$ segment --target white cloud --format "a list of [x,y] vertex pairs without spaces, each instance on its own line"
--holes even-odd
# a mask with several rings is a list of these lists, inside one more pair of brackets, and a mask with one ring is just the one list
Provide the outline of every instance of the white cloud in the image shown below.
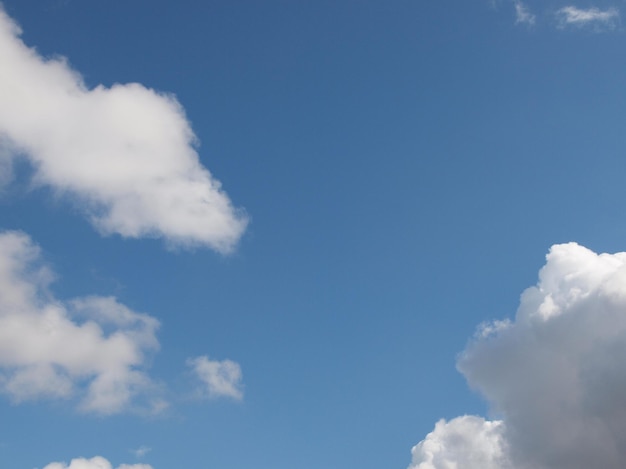
[[536,21],[536,17],[530,10],[528,6],[519,0],[515,0],[514,4],[516,15],[516,23],[530,25],[534,25]]
[[144,371],[147,353],[159,348],[155,334],[159,324],[153,317],[134,312],[111,297],[86,297],[64,302],[54,298],[48,287],[53,278],[51,270],[41,263],[39,248],[25,234],[17,232],[0,232],[0,391],[10,396],[14,402],[45,398],[79,398],[79,407],[82,411],[103,414],[112,414],[128,409],[136,396],[151,394],[155,386]]
[[232,250],[246,227],[247,219],[241,211],[234,208],[220,184],[201,164],[194,146],[196,139],[180,105],[173,96],[160,93],[136,83],[87,89],[80,75],[61,58],[46,60],[21,42],[19,28],[0,8],[0,102],[0,168],[9,168],[10,157],[25,156],[34,167],[34,182],[70,196],[102,233],[134,238],[146,236],[160,237],[176,245],[206,245],[224,253]]
[[556,14],[560,27],[571,26],[583,27],[590,26],[597,30],[604,29],[614,29],[619,21],[620,15],[618,8],[609,8],[605,10],[601,10],[596,7],[585,9],[581,9],[574,6],[567,6],[558,10]]
[[[42,469],[113,469],[112,465],[109,461],[102,457],[97,456],[90,459],[79,458],[73,459],[68,466],[66,463],[56,462],[47,465]],[[151,465],[145,464],[134,464],[130,465],[126,464],[122,464],[116,468],[119,469],[153,469]]]
[[[481,421],[476,416],[440,424],[414,451],[414,468],[425,469],[473,468],[487,454],[503,456],[498,467],[556,469],[585,469],[592,467],[620,469],[626,466],[626,363],[623,359],[626,354],[626,253],[598,254],[574,243],[553,246],[539,275],[538,285],[524,292],[514,321],[502,321],[484,326],[459,358],[458,367],[470,384],[488,400],[492,411],[501,421]],[[464,450],[471,442],[479,455]],[[427,459],[423,454],[441,455],[440,459]]]
[[225,360],[221,361],[211,360],[206,356],[195,357],[187,361],[195,376],[201,381],[202,385],[198,390],[200,396],[212,398],[223,397],[229,397],[238,400],[243,399],[242,383],[242,373],[239,364],[230,360]]
[[[441,420],[437,423],[433,432],[429,433],[426,438],[412,449],[412,462],[408,469],[452,469],[458,467],[465,469],[507,469],[507,465],[502,430],[502,423],[498,421],[492,422],[473,416],[462,416],[448,422]],[[459,465],[462,460],[463,464]]]

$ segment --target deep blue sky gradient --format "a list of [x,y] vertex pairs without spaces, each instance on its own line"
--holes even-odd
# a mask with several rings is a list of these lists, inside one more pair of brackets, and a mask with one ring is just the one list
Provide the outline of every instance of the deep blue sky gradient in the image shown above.
[[[80,207],[43,189],[30,190],[26,165],[0,199],[0,226],[29,232],[59,275],[53,289],[60,299],[89,294],[115,295],[128,306],[155,316],[163,323],[151,374],[166,383],[174,407],[167,416],[151,419],[132,416],[101,418],[79,415],[66,403],[0,404],[0,467],[29,469],[72,457],[102,455],[116,464],[137,462],[130,450],[145,444],[153,449],[143,460],[158,469],[203,468],[307,469],[406,468],[411,446],[423,438],[439,418],[487,411],[455,369],[455,358],[481,321],[514,315],[520,292],[533,283],[551,244],[574,240],[597,251],[625,250],[626,226],[623,215],[626,79],[622,31],[559,30],[547,19],[531,28],[516,24],[512,6],[503,2],[495,9],[487,0],[422,2],[401,0],[378,1],[111,1],[4,0],[4,8],[23,28],[25,42],[47,56],[64,55],[90,86],[135,82],[177,95],[199,139],[201,160],[221,182],[236,205],[244,207],[253,220],[237,251],[226,258],[207,250],[169,250],[161,241],[102,238],[79,215]],[[204,354],[241,363],[246,392],[243,402],[215,401],[199,403],[187,399],[186,357]]]

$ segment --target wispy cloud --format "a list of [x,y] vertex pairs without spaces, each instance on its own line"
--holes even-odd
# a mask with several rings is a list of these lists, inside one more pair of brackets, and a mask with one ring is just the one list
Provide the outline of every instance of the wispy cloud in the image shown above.
[[207,246],[222,252],[232,251],[246,227],[247,219],[244,213],[234,207],[219,183],[200,162],[196,149],[197,140],[181,106],[173,95],[160,93],[136,83],[88,89],[79,74],[69,66],[66,59],[45,59],[22,42],[19,28],[0,7],[0,140],[0,168],[6,172],[11,167],[6,158],[26,157],[33,166],[35,183],[49,188],[70,198],[102,234],[118,234],[125,237],[159,237],[174,245]]
[[200,381],[200,385],[197,390],[199,396],[210,398],[227,397],[238,400],[243,399],[242,382],[242,374],[240,365],[230,360],[216,361],[218,360],[211,360],[206,356],[197,357],[189,359],[187,363],[191,369],[196,378]]
[[618,469],[626,468],[626,367],[622,362],[626,352],[626,253],[598,254],[574,243],[553,246],[539,275],[539,283],[523,292],[515,319],[481,327],[474,339],[459,358],[458,367],[470,385],[486,398],[498,420],[489,421],[480,417],[466,416],[438,423],[433,432],[413,448],[413,461],[409,469],[446,469],[454,466],[469,469],[520,469],[529,467],[547,469],[585,469],[591,467]]
[[585,9],[578,8],[574,6],[567,6],[558,10],[556,14],[558,23],[561,28],[568,26],[581,27],[591,27],[597,30],[613,29],[618,25],[620,17],[620,11],[615,7],[602,10],[596,7]]
[[142,458],[153,449],[147,446],[143,445],[131,451],[137,458]]
[[536,21],[536,17],[530,10],[528,6],[519,0],[515,0],[514,4],[516,15],[516,23],[521,24],[534,25]]
[[111,297],[90,296],[64,301],[54,298],[48,287],[54,276],[51,269],[41,262],[40,250],[27,235],[19,232],[0,232],[0,392],[8,395],[16,403],[44,398],[60,399],[79,398],[79,410],[103,415],[118,413],[131,408],[136,397],[143,396],[148,400],[146,411],[150,412],[161,405],[162,399],[148,398],[157,388],[144,370],[148,353],[159,348],[155,333],[160,323],[151,316],[135,312]]

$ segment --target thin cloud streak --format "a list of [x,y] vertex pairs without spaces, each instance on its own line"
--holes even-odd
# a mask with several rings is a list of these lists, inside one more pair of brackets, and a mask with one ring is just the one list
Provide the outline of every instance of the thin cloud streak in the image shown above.
[[585,9],[581,9],[574,6],[567,6],[558,10],[556,14],[559,26],[562,28],[567,26],[584,27],[591,26],[597,30],[604,29],[614,29],[618,24],[620,17],[620,13],[618,9],[613,7],[605,10],[601,10],[596,7]]

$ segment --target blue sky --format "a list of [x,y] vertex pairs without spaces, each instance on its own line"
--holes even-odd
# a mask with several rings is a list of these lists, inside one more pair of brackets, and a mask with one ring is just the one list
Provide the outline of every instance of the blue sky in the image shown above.
[[[626,251],[623,118],[626,101],[622,3],[615,1],[324,1],[218,2],[3,0],[0,47],[0,248],[0,466],[9,468],[88,469],[104,467],[96,455],[123,469],[233,468],[382,468],[447,469],[450,462],[475,468],[577,467],[557,450],[552,454],[527,435],[531,426],[588,428],[588,412],[607,424],[596,432],[622,442],[621,421],[608,421],[596,406],[583,404],[549,422],[540,419],[540,393],[528,402],[511,391],[564,368],[559,359],[545,359],[546,369],[519,362],[531,348],[549,357],[551,348],[531,341],[538,335],[558,347],[557,357],[581,357],[572,371],[588,404],[620,393],[626,370],[605,358],[626,342],[620,311],[626,311],[621,257],[596,257],[595,253]],[[615,338],[603,329],[590,337],[607,348],[570,349],[587,318],[550,323],[578,310],[612,317],[591,323],[615,324]],[[586,453],[610,455],[583,462],[610,469],[624,466],[625,454],[591,446]],[[449,434],[463,436],[480,457],[458,450]],[[541,300],[520,300],[520,293],[536,284]],[[500,383],[513,367],[527,373]],[[612,298],[605,309],[587,298]],[[520,414],[537,416],[531,423],[514,418]],[[509,443],[511,454],[501,454],[502,440]],[[427,445],[440,441],[441,455]],[[581,446],[576,434],[566,443]]]

